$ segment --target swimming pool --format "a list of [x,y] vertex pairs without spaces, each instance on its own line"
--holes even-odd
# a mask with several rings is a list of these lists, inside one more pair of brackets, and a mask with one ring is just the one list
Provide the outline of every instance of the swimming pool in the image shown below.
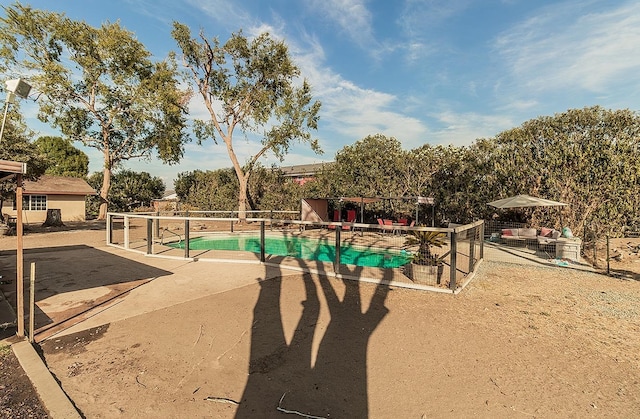
[[[335,246],[328,241],[315,239],[296,237],[265,237],[265,254],[281,256],[288,256],[297,258],[327,262],[333,262],[335,258]],[[389,250],[344,244],[340,247],[341,263],[365,267],[396,268],[410,262],[410,254],[403,250]],[[200,237],[189,240],[189,250],[228,250],[247,251],[260,254],[260,238],[255,236],[238,236],[236,237]],[[184,249],[184,242],[166,244],[175,248]]]

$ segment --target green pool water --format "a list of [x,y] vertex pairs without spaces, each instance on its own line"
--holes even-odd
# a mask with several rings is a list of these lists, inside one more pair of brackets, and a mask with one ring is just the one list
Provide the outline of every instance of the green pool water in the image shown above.
[[[306,238],[292,237],[265,237],[265,254],[284,256],[289,256],[297,258],[327,262],[333,262],[335,258],[335,246],[327,241]],[[341,263],[365,267],[396,268],[410,262],[410,255],[404,250],[397,251],[353,246],[346,244],[340,247],[341,255]],[[260,254],[260,238],[253,236],[238,236],[221,238],[201,237],[189,240],[189,250],[230,250],[247,251]],[[184,248],[184,242],[167,244],[175,248]]]

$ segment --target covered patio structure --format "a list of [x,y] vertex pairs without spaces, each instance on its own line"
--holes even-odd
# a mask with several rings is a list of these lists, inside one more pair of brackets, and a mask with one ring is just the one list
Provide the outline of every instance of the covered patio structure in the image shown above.
[[[417,225],[421,214],[420,208],[424,205],[431,207],[431,226],[435,226],[435,198],[418,196],[396,197],[372,197],[345,196],[341,197],[309,198],[303,198],[301,206],[301,221],[325,222],[338,221],[345,221],[341,211],[346,203],[351,203],[356,205],[359,209],[359,213],[357,219],[360,223],[365,223],[365,205],[379,202],[395,200],[411,201],[415,202],[415,219]],[[333,210],[339,215],[337,220],[329,211],[329,201],[337,202],[337,209]]]

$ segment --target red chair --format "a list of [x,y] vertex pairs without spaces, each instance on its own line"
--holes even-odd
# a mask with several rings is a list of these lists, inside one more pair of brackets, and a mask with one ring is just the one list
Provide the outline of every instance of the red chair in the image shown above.
[[381,219],[378,218],[377,220],[379,225],[381,226],[381,229],[383,233],[386,232],[390,232],[393,230],[392,221],[393,220]]
[[[347,218],[346,222],[349,223],[354,223],[356,219],[356,211],[354,210],[347,210]],[[343,224],[342,229],[345,230],[350,230],[352,226]]]
[[400,218],[402,219],[398,219],[398,223],[402,225],[403,226],[405,226],[409,223],[408,222],[407,218]]
[[[340,211],[338,210],[334,210],[333,216],[333,220],[332,221],[336,222],[341,221],[340,218]],[[333,225],[329,225],[328,228],[331,229],[335,229],[335,226]]]

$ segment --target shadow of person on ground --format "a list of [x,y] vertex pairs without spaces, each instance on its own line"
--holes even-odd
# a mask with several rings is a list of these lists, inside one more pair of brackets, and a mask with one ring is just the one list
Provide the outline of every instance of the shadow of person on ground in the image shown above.
[[[367,364],[367,348],[373,332],[388,312],[385,303],[389,288],[386,284],[390,278],[389,273],[375,289],[368,304],[362,302],[362,290],[359,281],[331,279],[324,275],[303,274],[295,277],[302,279],[306,297],[301,303],[303,308],[291,339],[287,344],[283,323],[281,302],[288,297],[282,294],[283,279],[281,270],[278,278],[260,282],[260,293],[254,308],[254,320],[252,330],[248,380],[236,414],[236,418],[279,417],[284,413],[295,413],[318,417],[345,418],[368,417]],[[342,273],[346,275],[357,276],[362,272],[362,267],[341,265]],[[299,268],[322,270],[323,264],[299,260]],[[320,321],[323,300],[330,317],[328,324]],[[368,308],[363,312],[363,305]]]

